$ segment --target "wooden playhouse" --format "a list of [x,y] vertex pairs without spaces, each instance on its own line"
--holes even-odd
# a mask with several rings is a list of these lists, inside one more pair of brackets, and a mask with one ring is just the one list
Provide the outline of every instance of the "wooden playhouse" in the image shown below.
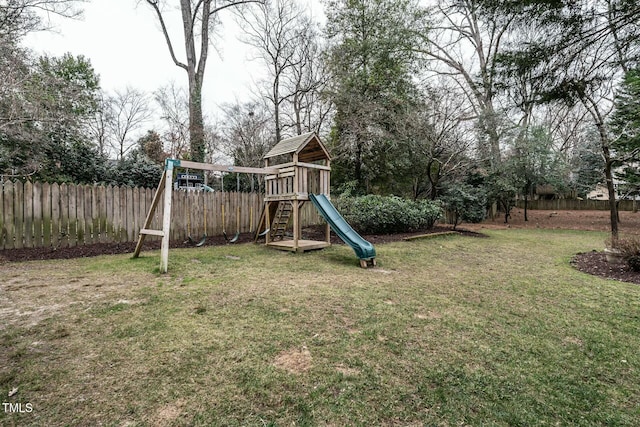
[[[330,246],[330,228],[327,223],[324,241],[308,240],[302,239],[301,232],[300,212],[304,204],[310,201],[310,194],[330,195],[330,156],[326,148],[315,133],[307,133],[279,141],[264,157],[264,169],[278,169],[277,173],[266,175],[263,217],[258,232],[268,229],[265,235],[267,246],[283,250],[302,252]],[[292,232],[287,234],[290,227]]]

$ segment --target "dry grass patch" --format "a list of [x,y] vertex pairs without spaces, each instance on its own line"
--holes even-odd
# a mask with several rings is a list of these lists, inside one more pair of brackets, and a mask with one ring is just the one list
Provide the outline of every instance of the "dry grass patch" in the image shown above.
[[309,350],[305,346],[301,349],[294,349],[282,352],[275,358],[274,366],[285,370],[293,374],[300,374],[309,371],[312,366],[313,359]]

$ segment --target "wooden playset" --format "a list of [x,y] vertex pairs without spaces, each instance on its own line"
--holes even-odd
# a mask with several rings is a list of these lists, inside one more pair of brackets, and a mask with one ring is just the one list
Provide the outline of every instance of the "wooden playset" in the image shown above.
[[[347,243],[352,247],[361,260],[361,266],[375,265],[375,251],[372,246],[353,231],[337,212],[329,200],[330,192],[330,157],[326,148],[315,133],[307,133],[280,141],[264,156],[264,168],[241,167],[203,163],[173,159],[167,159],[165,163],[165,171],[158,186],[144,224],[141,230],[133,258],[139,256],[146,235],[162,236],[160,270],[165,273],[168,268],[169,238],[171,225],[172,184],[174,168],[180,167],[195,170],[258,174],[265,175],[265,188],[264,205],[255,237],[264,236],[266,245],[275,249],[299,252],[330,247],[330,233],[331,227]],[[327,222],[324,241],[306,240],[302,238],[300,218],[300,210],[307,201],[311,201]],[[154,214],[163,193],[164,202],[162,230],[149,229]],[[293,231],[288,235],[289,227]]]

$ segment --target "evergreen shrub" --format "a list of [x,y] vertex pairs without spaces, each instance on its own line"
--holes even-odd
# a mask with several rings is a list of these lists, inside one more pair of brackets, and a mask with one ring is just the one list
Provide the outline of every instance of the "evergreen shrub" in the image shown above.
[[337,199],[336,204],[337,208],[351,226],[362,233],[371,234],[385,234],[403,232],[410,232],[433,227],[435,223],[441,216],[441,205],[437,202],[426,200],[414,201],[395,196],[366,195],[355,197],[341,197]]

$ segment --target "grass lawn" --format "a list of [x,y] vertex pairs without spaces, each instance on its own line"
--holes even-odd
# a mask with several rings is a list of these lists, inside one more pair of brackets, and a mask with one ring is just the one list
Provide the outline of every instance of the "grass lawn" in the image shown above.
[[377,246],[379,268],[362,270],[350,249],[342,245],[300,256],[249,245],[171,251],[168,275],[157,274],[158,252],[148,253],[136,261],[124,256],[0,265],[0,400],[32,406],[32,412],[10,413],[0,410],[0,425],[79,426],[191,426],[346,425],[427,426],[640,425],[640,287],[585,275],[568,265],[573,253],[603,248],[604,233],[549,230],[492,230],[488,239],[449,236]]

